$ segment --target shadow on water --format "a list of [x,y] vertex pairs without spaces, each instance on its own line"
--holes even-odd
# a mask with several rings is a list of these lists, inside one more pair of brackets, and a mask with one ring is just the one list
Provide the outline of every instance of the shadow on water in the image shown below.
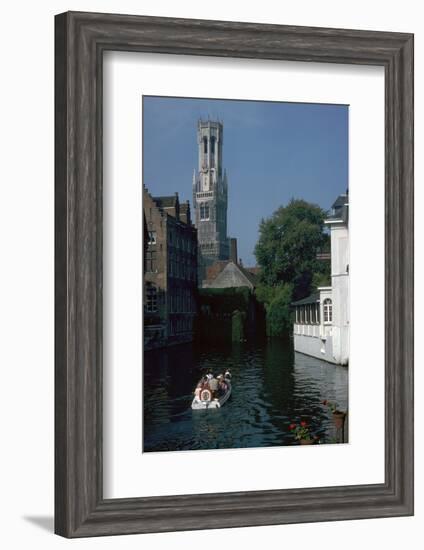
[[[332,424],[329,412],[322,404],[323,400],[337,401],[341,408],[347,408],[348,389],[348,372],[346,368],[334,365],[294,352],[289,341],[273,340],[257,344],[236,344],[203,350],[190,344],[146,352],[144,356],[144,451],[263,447],[289,445],[295,443],[289,429],[289,424],[303,419],[309,421],[313,432],[326,442],[331,442]],[[216,375],[230,368],[233,378],[233,391],[230,399],[222,409],[205,411],[192,411],[191,404],[194,387],[202,375],[210,368]]]

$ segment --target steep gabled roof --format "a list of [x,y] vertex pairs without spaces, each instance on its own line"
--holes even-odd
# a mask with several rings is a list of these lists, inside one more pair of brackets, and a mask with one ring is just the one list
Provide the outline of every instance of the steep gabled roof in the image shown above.
[[257,276],[253,273],[247,269],[238,264],[237,265],[237,266],[239,269],[250,282],[255,288],[257,284]]
[[[204,288],[220,288],[241,287],[246,286],[252,290],[256,285],[256,280],[255,276],[244,269],[244,268],[230,260],[225,262],[223,269],[220,269],[219,272],[215,278],[204,280]],[[221,268],[224,263],[223,261],[218,267]]]

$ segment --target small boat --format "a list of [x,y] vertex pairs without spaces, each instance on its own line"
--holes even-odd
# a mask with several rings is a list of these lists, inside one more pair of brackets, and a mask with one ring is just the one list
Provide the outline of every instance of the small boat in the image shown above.
[[219,382],[219,389],[214,393],[210,388],[209,384],[210,380],[206,377],[203,377],[199,382],[196,387],[191,407],[195,410],[204,410],[221,408],[229,398],[232,390],[231,383],[231,375],[228,370],[225,374],[217,378]]

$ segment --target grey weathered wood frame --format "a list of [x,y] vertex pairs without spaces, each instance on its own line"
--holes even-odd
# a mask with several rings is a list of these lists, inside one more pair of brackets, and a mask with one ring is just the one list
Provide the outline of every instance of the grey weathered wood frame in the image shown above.
[[[55,282],[56,286],[55,331],[55,531],[60,535],[74,537],[245,526],[412,515],[413,511],[413,35],[409,34],[132,16],[68,12],[55,17],[56,120],[55,167]],[[355,64],[378,65],[385,67],[385,319],[385,482],[381,484],[230,493],[104,500],[102,494],[102,55],[105,50],[114,50]]]

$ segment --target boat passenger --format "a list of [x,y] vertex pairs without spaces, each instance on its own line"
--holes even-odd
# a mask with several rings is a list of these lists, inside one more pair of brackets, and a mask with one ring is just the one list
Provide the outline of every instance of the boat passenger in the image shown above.
[[217,379],[213,377],[209,380],[209,388],[212,394],[212,397],[215,397],[217,393],[219,385],[219,383]]
[[225,373],[225,378],[231,379],[231,373],[229,369],[227,369]]

